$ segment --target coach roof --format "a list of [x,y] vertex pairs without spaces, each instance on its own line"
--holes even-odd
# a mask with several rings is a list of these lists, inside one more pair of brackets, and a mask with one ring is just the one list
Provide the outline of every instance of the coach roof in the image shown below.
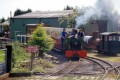
[[104,32],[99,35],[107,35],[105,36],[110,35],[108,36],[113,35],[120,35],[120,32]]
[[12,17],[13,18],[48,18],[61,17],[68,15],[73,13],[73,10],[64,10],[62,11],[40,11],[32,12],[20,15]]

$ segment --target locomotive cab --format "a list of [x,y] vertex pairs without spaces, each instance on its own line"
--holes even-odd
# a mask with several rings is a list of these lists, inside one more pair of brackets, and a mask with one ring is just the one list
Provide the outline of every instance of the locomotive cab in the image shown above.
[[106,55],[111,55],[116,54],[120,52],[120,46],[119,48],[120,44],[120,33],[116,32],[105,32],[100,34],[100,40],[101,38],[100,43],[98,47],[98,52],[108,54]]

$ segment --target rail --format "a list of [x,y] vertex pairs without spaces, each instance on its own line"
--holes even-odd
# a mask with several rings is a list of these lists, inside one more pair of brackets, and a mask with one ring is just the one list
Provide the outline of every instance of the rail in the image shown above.
[[[89,57],[88,58],[94,59],[92,60],[97,60],[99,64],[101,62],[106,64],[110,66],[112,68],[107,69],[107,68],[104,69],[105,71],[104,75],[102,76],[101,80],[104,80],[106,78],[107,74],[109,74],[110,71],[113,70],[116,72],[117,76],[115,79],[116,80],[118,80],[120,75],[120,72],[118,68],[113,66],[112,64],[108,62],[97,58]],[[100,65],[105,66],[103,64]]]
[[67,63],[66,64],[64,67],[52,74],[48,77],[47,76],[48,79],[53,76],[58,76],[57,79],[61,79],[61,78],[75,70],[80,64],[80,60],[75,62],[74,61],[70,61]]

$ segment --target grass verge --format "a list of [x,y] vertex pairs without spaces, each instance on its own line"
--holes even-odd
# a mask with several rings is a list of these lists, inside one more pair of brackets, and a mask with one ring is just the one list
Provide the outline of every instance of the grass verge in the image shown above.
[[111,62],[120,62],[120,55],[110,56],[104,54],[96,53],[88,53],[88,57],[89,56],[97,58]]
[[0,63],[4,62],[5,60],[5,51],[1,50],[0,51]]

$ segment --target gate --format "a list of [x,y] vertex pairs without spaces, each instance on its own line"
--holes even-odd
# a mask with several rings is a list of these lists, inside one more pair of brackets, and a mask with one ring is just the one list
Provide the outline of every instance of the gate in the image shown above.
[[0,75],[4,74],[5,72],[6,74],[6,50],[8,49],[0,49]]

